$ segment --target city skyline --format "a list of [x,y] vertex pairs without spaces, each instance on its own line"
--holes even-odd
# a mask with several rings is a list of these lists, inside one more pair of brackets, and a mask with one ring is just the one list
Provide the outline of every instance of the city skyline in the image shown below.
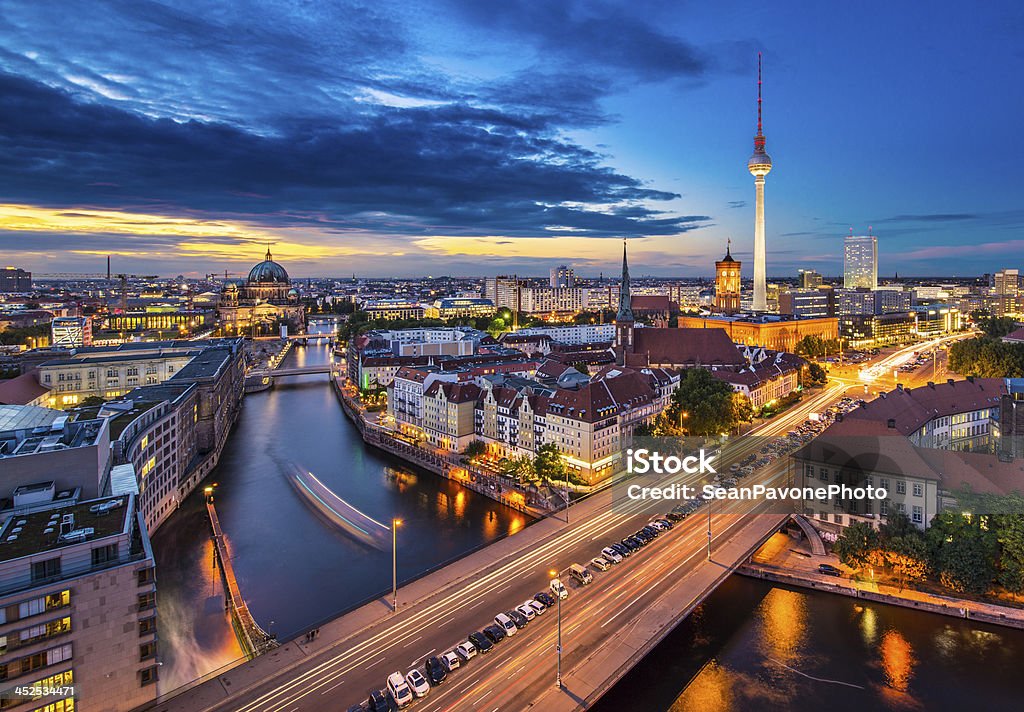
[[1016,76],[1024,60],[1013,39],[1024,15],[1008,4],[971,13],[956,7],[924,16],[883,6],[829,11],[842,34],[821,36],[814,13],[797,18],[792,9],[751,6],[734,14],[694,8],[678,14],[670,4],[584,6],[574,2],[506,4],[497,16],[456,1],[439,3],[429,18],[402,2],[357,11],[266,6],[257,11],[187,7],[154,11],[113,4],[106,13],[91,13],[85,3],[66,3],[59,14],[30,3],[10,3],[0,16],[1,145],[9,158],[0,199],[0,246],[7,262],[37,272],[103,272],[108,253],[124,273],[193,275],[246,269],[269,243],[294,276],[538,275],[566,262],[584,277],[615,269],[618,239],[627,238],[636,275],[708,277],[730,236],[735,257],[752,264],[754,198],[744,166],[755,129],[757,52],[764,51],[764,124],[783,168],[774,173],[766,211],[769,279],[802,268],[841,275],[843,238],[849,228],[878,235],[881,276],[969,276],[1016,265],[1024,255],[1024,213],[1014,192],[1015,124],[1023,99],[1003,89],[1002,76]]

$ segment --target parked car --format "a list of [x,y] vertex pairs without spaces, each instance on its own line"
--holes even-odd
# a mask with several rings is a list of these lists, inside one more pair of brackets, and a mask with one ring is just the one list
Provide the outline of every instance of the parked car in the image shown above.
[[532,599],[527,601],[524,605],[531,607],[535,611],[536,615],[543,615],[544,612],[546,612],[547,606],[539,600]]
[[417,699],[424,697],[430,692],[430,685],[424,675],[418,668],[414,668],[405,675],[405,680]]
[[370,692],[367,702],[367,707],[370,712],[390,712],[390,705],[384,690],[375,690]]
[[564,599],[568,597],[568,591],[562,582],[557,578],[553,578],[549,584],[549,588],[554,596],[555,596],[559,599]]
[[491,651],[493,644],[489,638],[482,632],[478,631],[470,634],[469,633],[468,640],[475,648],[479,653],[483,654]]
[[611,565],[610,565],[609,561],[602,557],[596,557],[591,559],[589,563],[596,569],[603,572],[608,571]]
[[623,559],[623,555],[612,547],[608,546],[601,550],[601,556],[607,561],[612,564],[620,563]]
[[386,684],[388,692],[395,703],[400,708],[410,705],[413,700],[413,694],[405,678],[401,673],[396,671],[388,676]]
[[621,543],[617,542],[611,544],[607,547],[618,553],[621,557],[625,558],[631,555],[632,551],[628,547]]
[[838,577],[842,576],[842,571],[838,568],[830,564],[824,563],[817,566],[820,573],[827,575]]
[[536,594],[535,593],[534,600],[541,603],[547,608],[553,607],[556,603],[555,599],[547,592],[543,591]]
[[530,604],[533,602],[528,602],[516,607],[515,611],[525,618],[527,622],[532,621],[537,614],[536,609]]
[[483,630],[483,633],[491,643],[496,644],[505,639],[506,635],[505,629],[501,626],[496,624],[486,626]]
[[467,662],[477,655],[478,653],[477,649],[473,642],[468,640],[456,646],[455,652],[463,662]]
[[425,664],[426,673],[431,685],[439,685],[444,682],[447,676],[447,669],[439,656],[431,656],[426,659]]
[[493,619],[496,625],[500,626],[508,637],[514,636],[518,631],[517,625],[511,617],[506,613],[499,613]]
[[510,618],[518,629],[525,628],[528,624],[530,619],[524,614],[514,607],[505,613]]
[[440,656],[441,662],[449,672],[461,667],[461,661],[460,656],[453,651],[447,651]]
[[368,708],[366,704],[362,703],[358,703],[349,707],[346,712],[367,712]]
[[585,567],[576,563],[570,564],[569,571],[570,575],[578,582],[582,585],[587,585],[593,581],[593,577],[590,571]]

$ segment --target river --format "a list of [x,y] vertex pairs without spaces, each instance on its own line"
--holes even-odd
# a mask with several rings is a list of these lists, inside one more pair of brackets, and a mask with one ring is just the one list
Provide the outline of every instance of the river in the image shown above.
[[[238,421],[218,465],[208,481],[216,482],[215,500],[241,589],[255,618],[263,628],[285,640],[391,588],[391,552],[367,548],[324,521],[295,492],[284,476],[282,465],[293,462],[310,471],[346,501],[383,524],[399,517],[397,561],[399,580],[410,579],[527,525],[525,515],[427,472],[419,472],[382,453],[367,448],[341,409],[324,374],[280,378],[272,389],[246,396]],[[162,667],[161,694],[237,660],[241,655],[224,608],[223,584],[213,565],[213,551],[201,493],[198,489],[153,536],[157,565]],[[323,364],[332,358],[327,344],[294,345],[281,367]]]
[[618,710],[670,710],[674,712],[725,712],[826,709],[832,712],[864,712],[876,710],[1020,710],[1024,687],[1019,665],[1024,658],[1024,632],[823,593],[779,586],[734,575],[595,705],[595,712]]

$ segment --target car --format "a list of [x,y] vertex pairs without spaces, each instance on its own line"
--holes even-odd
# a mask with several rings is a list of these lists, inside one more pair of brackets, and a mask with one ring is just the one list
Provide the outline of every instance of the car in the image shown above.
[[477,649],[473,642],[467,640],[457,645],[454,650],[457,655],[463,662],[467,662],[476,656],[478,653]]
[[366,704],[362,703],[358,703],[349,707],[346,712],[367,712],[367,708]]
[[608,561],[602,557],[594,557],[589,562],[591,566],[598,570],[603,572],[608,571],[611,565]]
[[525,618],[527,622],[532,621],[537,614],[536,609],[531,605],[531,601],[516,607],[515,611]]
[[669,520],[674,522],[678,522],[684,519],[686,515],[685,510],[677,509],[675,508],[666,515]]
[[489,638],[482,632],[478,631],[468,635],[468,640],[475,648],[479,653],[484,654],[491,651],[493,644]]
[[430,685],[424,675],[418,668],[414,668],[405,675],[406,682],[413,692],[416,698],[420,698],[425,697],[430,690]]
[[555,596],[559,599],[564,599],[568,597],[568,591],[562,582],[557,578],[553,578],[549,584],[549,588],[554,596]]
[[817,566],[820,573],[827,575],[839,577],[842,576],[842,571],[834,565],[824,563]]
[[511,618],[517,628],[522,629],[528,625],[530,617],[528,617],[517,609],[514,608],[506,612],[506,615]]
[[623,559],[623,555],[613,548],[611,547],[606,547],[601,550],[601,556],[608,562],[612,564],[620,563]]
[[445,666],[446,670],[450,672],[461,667],[461,661],[460,656],[453,651],[447,651],[440,656],[441,662]]
[[628,536],[622,540],[621,545],[627,548],[631,552],[636,552],[641,548],[642,544],[636,539],[630,536]]
[[553,607],[556,602],[554,598],[546,591],[541,591],[534,595],[534,600],[542,604],[547,608]]
[[661,530],[652,523],[651,523],[641,528],[641,530],[649,534],[653,539],[660,535]]
[[496,644],[507,638],[504,627],[496,624],[486,626],[482,631],[491,643]]
[[616,542],[611,544],[607,547],[619,554],[621,557],[625,558],[631,555],[631,552],[629,548],[618,542]]
[[509,637],[513,636],[519,631],[515,622],[507,613],[499,613],[493,619],[496,625],[500,626],[504,631],[506,636]]
[[447,676],[447,668],[439,656],[429,656],[425,662],[425,668],[430,684],[435,686],[443,683]]
[[674,528],[674,523],[670,520],[664,517],[659,517],[651,522],[652,525],[657,524],[661,524],[663,528],[670,530]]
[[547,610],[547,606],[543,603],[535,599],[531,599],[523,604],[533,609],[536,615],[540,616],[544,614]]
[[401,673],[396,671],[390,674],[387,679],[386,686],[389,694],[399,708],[409,705],[413,700],[413,693],[408,684],[405,678]]
[[666,525],[666,524],[659,520],[653,520],[647,525],[654,528],[660,531],[667,531],[670,527]]
[[580,564],[574,563],[569,567],[570,574],[580,585],[587,585],[593,581],[593,577],[590,571]]
[[367,701],[367,707],[370,712],[390,712],[390,706],[385,693],[383,690],[374,690],[369,693],[369,697]]

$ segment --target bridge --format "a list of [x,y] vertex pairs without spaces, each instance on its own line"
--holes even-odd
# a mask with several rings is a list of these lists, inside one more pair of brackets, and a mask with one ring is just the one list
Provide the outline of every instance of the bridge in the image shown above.
[[[572,506],[571,524],[554,515],[399,588],[397,612],[392,612],[387,594],[333,620],[313,624],[322,634],[310,642],[299,636],[268,656],[256,659],[150,708],[166,712],[269,712],[273,710],[320,710],[328,698],[341,709],[366,698],[367,690],[382,687],[388,673],[421,664],[424,658],[451,649],[470,632],[488,625],[497,612],[508,610],[547,587],[550,569],[564,574],[572,563],[586,564],[607,542],[618,541],[670,506],[663,502],[627,500],[619,487],[598,492]],[[446,685],[433,689],[426,701],[430,710],[513,709],[575,710],[590,707],[786,522],[788,513],[767,511],[767,502],[728,500],[705,505],[652,543],[606,572],[594,572],[594,582],[584,587],[569,582],[570,594],[557,613],[553,608],[486,656],[479,656],[451,674]],[[757,437],[785,433],[812,412],[822,410],[840,397],[846,388],[835,385],[750,432]],[[771,487],[791,481],[786,458],[781,458],[748,478]],[[756,452],[764,442],[755,437],[739,441],[745,453]],[[693,476],[684,476],[676,482],[692,484]],[[559,670],[562,686],[554,686]]]
[[223,579],[225,583],[225,605],[231,614],[233,627],[237,638],[247,658],[251,659],[278,646],[275,638],[262,629],[252,616],[238,586],[226,540],[225,540],[213,502],[212,496],[207,496],[206,505],[214,542],[216,560],[220,565]]
[[313,374],[330,374],[332,369],[332,363],[307,366],[269,369],[255,369],[249,373],[250,376],[267,376],[274,377],[291,376]]

